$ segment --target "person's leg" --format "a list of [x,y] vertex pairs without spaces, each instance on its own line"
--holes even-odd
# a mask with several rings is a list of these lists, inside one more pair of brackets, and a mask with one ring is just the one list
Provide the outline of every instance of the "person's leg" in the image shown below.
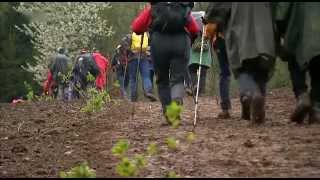
[[223,118],[230,118],[229,109],[231,109],[231,103],[229,94],[230,84],[230,78],[231,74],[229,66],[225,44],[225,40],[220,37],[218,37],[217,42],[217,54],[220,71],[219,86],[219,90],[221,102],[220,104],[222,111],[218,116],[218,117]]
[[156,82],[158,90],[159,97],[162,107],[162,111],[165,116],[166,109],[166,105],[167,106],[170,104],[171,100],[171,96],[169,80],[169,71],[170,65],[168,61],[168,55],[167,50],[168,48],[163,40],[164,35],[161,34],[157,32],[153,32],[155,33],[152,33],[151,44],[151,54],[154,64],[154,69],[156,77]]
[[319,70],[320,68],[320,56],[317,56],[310,61],[309,70],[311,82],[311,89],[310,96],[312,100],[312,109],[310,113],[309,122],[311,124],[316,122],[320,122],[320,84],[319,80],[320,74]]
[[202,66],[201,69],[200,81],[199,94],[203,95],[204,93],[205,95],[206,83],[207,71],[208,67],[204,66]]
[[147,59],[141,59],[139,66],[140,72],[140,74],[142,78],[144,92],[145,96],[151,100],[151,101],[155,101],[157,100],[155,96],[153,95],[152,90],[152,84],[150,79],[150,75],[149,62]]
[[296,107],[294,111],[290,116],[291,121],[299,123],[302,123],[305,118],[310,110],[311,108],[311,102],[308,91],[308,87],[306,83],[306,71],[302,70],[301,69],[298,64],[294,56],[289,56],[288,63],[288,68],[290,75],[292,85],[292,89],[295,95],[297,103],[296,102]]
[[133,59],[129,61],[128,66],[129,77],[130,91],[130,99],[132,102],[136,102],[137,100],[137,85],[136,81],[137,71],[138,61],[137,59]]
[[[193,94],[196,95],[197,87],[197,73],[199,66],[198,64],[192,64],[188,66],[188,68],[190,76],[189,79],[190,77],[189,82],[189,86],[193,91]],[[193,89],[192,88],[193,86]]]
[[306,72],[302,70],[301,69],[298,64],[294,56],[290,56],[290,59],[288,59],[288,68],[290,75],[292,85],[292,89],[294,93],[296,98],[298,99],[298,97],[302,94],[307,92],[308,91],[308,87],[306,83]]

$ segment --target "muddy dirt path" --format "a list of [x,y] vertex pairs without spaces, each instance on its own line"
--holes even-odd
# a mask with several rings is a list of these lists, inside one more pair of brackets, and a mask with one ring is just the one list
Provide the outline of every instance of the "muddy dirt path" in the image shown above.
[[[257,127],[250,126],[249,122],[240,119],[239,99],[232,99],[232,118],[224,120],[216,118],[220,109],[213,97],[201,97],[199,107],[200,115],[195,133],[197,137],[192,144],[188,144],[185,139],[186,133],[192,130],[194,104],[191,97],[185,98],[185,106],[182,117],[182,124],[177,130],[163,124],[164,120],[161,116],[159,102],[136,102],[136,112],[133,119],[131,119],[131,105],[123,101],[117,101],[108,105],[102,112],[90,115],[79,112],[79,103],[71,103],[65,104],[54,102],[47,102],[25,103],[14,106],[7,104],[0,104],[0,177],[57,177],[60,171],[67,170],[85,160],[95,169],[98,177],[116,177],[115,168],[118,161],[111,153],[111,148],[119,138],[124,138],[130,141],[129,155],[144,152],[150,142],[157,142],[159,153],[151,158],[147,167],[138,176],[143,177],[163,177],[170,169],[183,177],[320,177],[320,124],[298,126],[289,122],[288,117],[294,107],[295,101],[290,89],[272,90],[268,95],[267,104],[267,114],[268,120],[263,126]],[[180,140],[179,149],[175,152],[168,149],[164,141],[170,135]]]

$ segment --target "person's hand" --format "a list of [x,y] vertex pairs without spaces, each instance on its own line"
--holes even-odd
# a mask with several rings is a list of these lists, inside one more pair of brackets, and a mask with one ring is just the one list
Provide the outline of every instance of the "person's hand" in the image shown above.
[[212,39],[215,35],[217,31],[217,24],[215,23],[207,23],[205,26],[205,30],[204,37],[207,39]]

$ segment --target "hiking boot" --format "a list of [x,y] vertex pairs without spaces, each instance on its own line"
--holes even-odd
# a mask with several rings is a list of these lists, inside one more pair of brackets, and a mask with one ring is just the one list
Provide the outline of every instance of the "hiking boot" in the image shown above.
[[250,116],[251,112],[250,111],[250,106],[252,99],[252,97],[248,94],[250,93],[245,93],[245,94],[241,96],[240,100],[241,102],[241,107],[242,105],[241,110],[242,110],[241,114],[241,118],[245,120],[249,120],[251,119]]
[[265,97],[260,94],[262,93],[257,93],[253,96],[251,106],[251,113],[253,122],[259,124],[263,123],[265,120]]
[[189,96],[193,96],[192,90],[190,88],[186,88],[186,92]]
[[309,116],[309,124],[320,123],[320,105],[319,107],[315,106],[311,109]]
[[153,102],[158,100],[157,99],[152,93],[145,93],[145,95],[149,100]]
[[223,119],[227,119],[231,117],[228,110],[223,110],[223,111],[219,113],[217,117]]
[[311,101],[308,93],[302,93],[297,99],[297,103],[296,107],[294,111],[291,115],[290,118],[292,122],[301,123],[302,123],[308,113],[310,112],[311,108]]

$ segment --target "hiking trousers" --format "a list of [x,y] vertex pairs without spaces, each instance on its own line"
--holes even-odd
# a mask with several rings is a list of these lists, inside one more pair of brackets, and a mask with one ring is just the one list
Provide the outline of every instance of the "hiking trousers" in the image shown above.
[[152,32],[151,37],[151,55],[154,62],[154,67],[155,71],[159,97],[162,105],[163,110],[165,113],[166,106],[170,104],[172,100],[174,100],[181,104],[183,103],[183,99],[185,91],[184,87],[184,83],[185,71],[186,71],[190,56],[191,41],[189,36],[184,32],[179,33],[175,34],[167,34],[156,32]]
[[290,59],[288,59],[288,68],[292,85],[292,89],[294,93],[296,98],[298,98],[301,94],[306,92],[308,91],[308,87],[306,83],[306,71],[304,71],[301,69],[294,56],[290,56]]
[[222,110],[227,110],[231,109],[231,103],[229,93],[230,87],[230,83],[231,79],[230,78],[231,74],[228,61],[225,43],[225,40],[220,37],[218,37],[216,41],[217,46],[215,47],[218,49],[216,49],[219,66],[220,71],[219,78],[219,92],[221,100],[220,105]]
[[256,92],[259,92],[262,96],[266,96],[266,87],[269,77],[268,79],[269,72],[271,69],[263,67],[262,62],[262,61],[266,61],[261,57],[258,57],[254,59],[248,59],[243,61],[242,66],[238,71],[239,75],[237,78],[239,82],[240,94],[240,96],[247,94],[253,95],[255,91]]

